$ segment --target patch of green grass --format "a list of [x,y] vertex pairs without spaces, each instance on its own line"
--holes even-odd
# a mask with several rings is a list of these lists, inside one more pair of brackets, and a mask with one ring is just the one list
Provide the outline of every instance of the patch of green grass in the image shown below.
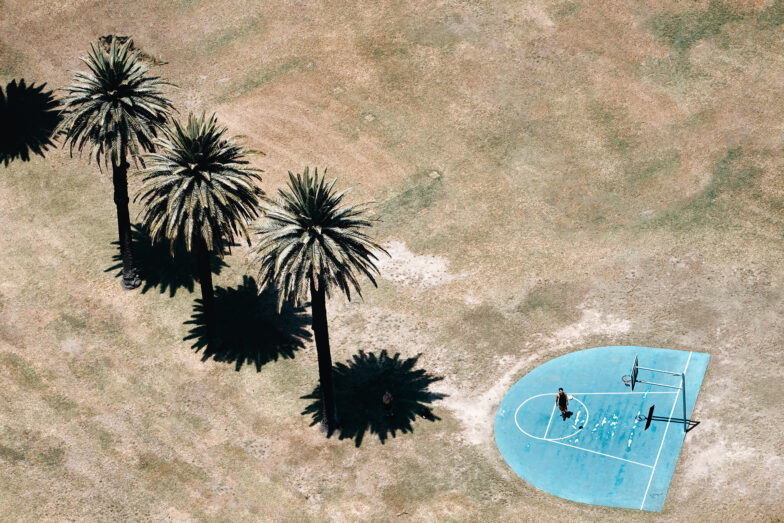
[[215,55],[232,44],[247,37],[258,34],[262,29],[264,20],[260,17],[255,15],[242,20],[239,26],[225,27],[207,35],[198,45],[194,47],[193,52],[202,55]]
[[771,4],[767,5],[757,16],[757,22],[762,29],[774,29],[784,24],[784,0],[774,0]]
[[79,330],[84,329],[87,325],[87,315],[83,313],[77,316],[69,313],[62,313],[61,318],[62,322],[69,328],[75,330]]
[[[7,45],[0,38],[0,86],[4,90],[7,83],[12,79],[17,77],[24,57],[15,49]],[[0,5],[0,10],[2,10],[2,5]]]
[[578,2],[567,2],[562,5],[553,13],[552,17],[557,20],[563,19],[569,17],[574,14],[581,9],[582,9],[583,5]]
[[61,444],[49,444],[37,449],[36,457],[36,461],[42,465],[49,467],[55,467],[62,466],[65,461],[65,447]]
[[113,366],[110,358],[105,356],[97,358],[71,359],[67,361],[68,368],[75,378],[100,390],[104,388],[110,381],[112,377]]
[[114,449],[115,445],[119,442],[119,438],[110,432],[97,426],[90,426],[89,428],[85,427],[88,432],[93,435],[98,442],[102,450],[106,451],[110,451]]
[[679,149],[668,149],[657,154],[654,158],[643,160],[630,166],[628,181],[632,189],[634,189],[654,179],[670,176],[681,166],[681,157]]
[[674,209],[662,215],[661,219],[651,221],[655,224],[673,226],[677,228],[683,228],[704,223],[708,221],[715,225],[721,224],[726,220],[732,218],[733,214],[729,209],[736,203],[731,196],[738,195],[742,192],[751,190],[761,171],[756,167],[743,161],[743,150],[738,147],[729,150],[714,166],[711,180],[702,192],[685,205],[678,209]]
[[450,24],[459,23],[461,20],[459,15],[452,15],[441,20],[431,20],[415,19],[407,24],[403,29],[403,33],[406,39],[415,44],[428,47],[443,48],[452,47],[463,39],[457,32],[450,28]]
[[202,417],[192,413],[185,410],[179,410],[176,415],[176,419],[183,425],[187,427],[192,430],[202,430],[207,424],[206,420]]
[[62,312],[59,317],[48,324],[47,327],[53,331],[58,341],[61,341],[86,329],[90,318],[85,311],[78,312],[72,310],[68,312]]
[[403,90],[415,83],[422,75],[421,67],[416,61],[412,53],[412,44],[402,38],[394,36],[398,33],[398,28],[393,26],[386,29],[381,29],[372,35],[359,38],[357,42],[359,52],[374,62],[386,89],[394,91]]
[[423,481],[419,478],[428,478],[433,473],[420,463],[409,460],[406,466],[408,473],[393,484],[382,489],[380,495],[387,505],[397,510],[402,510],[408,505],[412,503],[423,503],[437,495],[440,491],[432,481]]
[[91,335],[99,336],[106,340],[122,337],[122,318],[114,311],[101,309],[101,304],[95,300],[87,299],[85,305],[70,303],[68,311],[60,313],[60,317],[50,322],[46,327],[54,333],[57,340],[61,341],[76,336],[82,336],[85,332]]
[[359,52],[369,58],[380,63],[390,60],[403,58],[407,58],[411,56],[410,46],[404,41],[399,38],[394,37],[394,32],[391,27],[389,30],[362,36],[357,41]]
[[13,464],[22,461],[28,462],[32,465],[48,467],[59,467],[65,462],[65,450],[63,441],[52,436],[48,436],[33,430],[19,430],[7,427],[0,437],[0,458]]
[[729,150],[726,154],[714,167],[713,174],[711,181],[702,193],[691,204],[696,208],[704,208],[712,205],[721,193],[739,189],[750,185],[758,173],[757,169],[739,165],[739,161],[742,156],[742,149],[740,147]]
[[598,104],[592,108],[593,115],[603,130],[606,145],[611,151],[625,155],[630,154],[639,144],[639,139],[634,130],[634,123],[630,118],[626,111],[619,108],[609,107],[603,104]]
[[428,207],[436,200],[441,190],[441,182],[433,181],[421,185],[417,185],[401,193],[385,203],[385,213],[397,211],[399,213],[415,213]]
[[428,174],[433,171],[428,169],[420,172],[409,178],[406,183],[408,188],[383,202],[380,213],[384,216],[391,216],[405,218],[431,206],[444,196],[444,183],[441,177],[433,179]]
[[358,127],[355,124],[342,121],[338,121],[333,127],[338,133],[347,138],[351,141],[355,141],[359,139],[360,135]]
[[78,404],[71,400],[66,396],[60,393],[54,393],[52,394],[44,394],[43,399],[50,408],[63,417],[67,419],[71,419],[77,414],[83,411]]
[[[8,210],[13,209],[13,214],[36,230],[62,230],[78,224],[78,232],[69,238],[69,259],[78,260],[79,264],[94,264],[101,249],[113,250],[106,237],[116,238],[116,209],[112,201],[111,172],[104,167],[101,173],[95,162],[88,162],[85,154],[83,161],[70,163],[73,170],[55,170],[47,159],[36,158],[28,162],[14,162],[14,168],[3,171],[3,182],[18,194],[18,198],[9,203]],[[34,261],[36,257],[35,249],[31,249],[31,256],[23,259]],[[115,228],[110,234],[107,229],[107,224],[112,224]],[[135,210],[131,205],[131,217],[135,216]],[[52,157],[61,154],[52,150]],[[80,154],[75,150],[74,158]]]
[[25,388],[32,389],[40,389],[42,386],[41,377],[26,360],[16,354],[9,352],[2,352],[0,355],[0,373],[10,377],[13,381]]
[[650,57],[646,58],[641,66],[641,75],[663,85],[676,85],[686,80],[692,80],[705,76],[691,64],[687,51],[676,51],[663,58],[658,58]]
[[203,469],[177,458],[171,460],[167,460],[151,452],[140,454],[137,466],[139,470],[155,478],[156,483],[161,487],[168,487],[178,490],[183,487],[183,483],[196,482],[206,482],[209,478]]
[[20,450],[5,446],[0,443],[0,458],[12,464],[14,464],[25,459],[25,454]]
[[559,324],[572,323],[580,318],[581,312],[577,307],[585,295],[585,291],[581,286],[566,282],[541,282],[534,286],[516,308],[516,312],[523,314],[529,318],[529,320],[555,322]]
[[690,131],[710,121],[713,114],[713,108],[706,108],[691,114],[681,121],[673,123],[668,127],[673,131]]
[[454,368],[449,370],[454,374],[461,374],[471,372],[482,372],[491,367],[496,357],[516,350],[517,329],[511,326],[508,318],[492,305],[484,304],[458,312],[454,318],[454,323],[446,325],[442,332],[442,342],[447,345],[453,345],[461,340],[470,339],[473,346],[479,349],[479,355],[475,357],[469,368],[465,368],[466,362],[457,356],[453,362]]
[[522,155],[526,156],[526,163],[530,164],[540,159],[539,155],[533,156],[530,152],[536,149],[540,143],[550,143],[563,137],[549,122],[544,120],[532,121],[521,115],[515,115],[512,108],[501,119],[501,121],[479,130],[472,137],[479,153],[491,160],[497,167],[508,168],[510,162],[516,162]]
[[650,22],[650,27],[655,36],[675,49],[681,51],[687,50],[700,40],[719,34],[723,26],[731,22],[741,20],[744,15],[736,10],[731,4],[720,0],[712,0],[704,10],[692,10],[681,13],[662,12],[654,16]]
[[230,87],[226,93],[216,98],[215,103],[220,104],[228,101],[233,98],[241,96],[261,86],[269,83],[287,74],[310,71],[313,67],[313,62],[301,57],[292,57],[292,58],[261,68],[254,69],[247,73],[237,81],[232,83]]

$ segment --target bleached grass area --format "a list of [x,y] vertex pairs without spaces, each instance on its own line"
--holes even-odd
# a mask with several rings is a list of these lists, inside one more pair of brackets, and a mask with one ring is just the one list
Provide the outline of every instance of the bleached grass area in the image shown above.
[[[115,272],[117,229],[110,174],[59,148],[0,169],[0,521],[444,521],[642,521],[646,516],[571,503],[538,491],[516,476],[493,447],[492,417],[506,389],[533,367],[570,351],[606,345],[640,345],[711,353],[711,358],[693,417],[701,423],[687,435],[661,517],[669,521],[770,521],[780,519],[784,505],[782,442],[784,376],[784,290],[781,200],[784,193],[784,68],[784,19],[779,1],[654,3],[541,0],[526,2],[250,2],[239,0],[155,2],[4,0],[0,12],[0,89],[14,79],[58,89],[71,80],[92,40],[109,32],[133,36],[138,48],[165,63],[152,71],[177,85],[167,91],[181,116],[207,110],[250,148],[266,154],[252,158],[269,196],[306,166],[327,168],[351,203],[375,202],[371,235],[392,254],[380,257],[378,288],[365,284],[361,299],[333,298],[328,305],[333,362],[345,378],[342,393],[370,411],[363,440],[324,436],[307,413],[319,373],[307,316],[281,318],[267,305],[259,322],[240,301],[230,332],[262,366],[203,358],[190,337],[199,289],[165,271],[166,259],[155,260],[149,273],[168,277],[141,292],[122,292]],[[423,383],[432,394],[432,421],[417,413],[389,433],[371,392],[390,383]],[[238,296],[249,270],[244,248],[237,247],[214,280],[225,296]],[[284,351],[259,354],[283,339]]]
[[614,340],[630,331],[630,322],[594,310],[584,309],[582,317],[578,322],[560,329],[549,338],[545,338],[537,342],[535,348],[531,342],[526,343],[527,356],[516,360],[513,356],[505,356],[498,361],[497,377],[490,388],[484,391],[462,391],[456,388],[449,388],[449,381],[440,388],[449,394],[444,403],[462,423],[464,427],[461,437],[467,442],[477,445],[493,445],[492,433],[495,411],[503,397],[511,385],[524,374],[523,370],[530,370],[537,363],[542,363],[546,356],[558,354],[565,348],[576,344],[593,336],[603,336]]
[[419,255],[412,253],[402,241],[391,241],[383,246],[390,256],[381,256],[378,264],[382,277],[398,284],[426,287],[452,282],[462,276],[450,273],[447,259],[441,256],[427,254]]

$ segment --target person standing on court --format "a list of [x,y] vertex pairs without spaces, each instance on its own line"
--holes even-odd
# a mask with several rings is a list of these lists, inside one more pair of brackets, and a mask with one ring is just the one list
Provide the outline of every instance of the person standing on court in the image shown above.
[[564,388],[559,388],[559,391],[556,397],[556,402],[561,412],[562,419],[566,420],[567,416],[568,398],[563,389]]

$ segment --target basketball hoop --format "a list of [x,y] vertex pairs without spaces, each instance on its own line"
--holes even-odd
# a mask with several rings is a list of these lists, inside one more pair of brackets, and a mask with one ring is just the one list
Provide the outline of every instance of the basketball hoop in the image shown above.
[[[680,373],[667,370],[642,367],[639,366],[637,355],[635,355],[633,366],[630,374],[623,376],[622,380],[626,386],[630,386],[633,392],[636,384],[640,383],[673,389],[676,389],[683,399],[683,414],[684,432],[688,432],[688,425],[689,421],[687,418],[686,389],[685,372]],[[638,374],[640,370],[656,373],[662,373],[680,377],[681,382],[679,386],[643,380],[638,379]],[[646,430],[652,418],[653,408],[652,406],[646,422]]]

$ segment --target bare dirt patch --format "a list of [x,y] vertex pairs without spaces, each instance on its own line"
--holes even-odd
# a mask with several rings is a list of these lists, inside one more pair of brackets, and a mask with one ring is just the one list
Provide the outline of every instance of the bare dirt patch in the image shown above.
[[460,275],[451,274],[448,269],[448,262],[445,258],[433,255],[417,255],[408,250],[403,242],[393,241],[384,245],[390,257],[382,256],[377,265],[383,278],[387,279],[399,284],[421,286],[427,287],[451,282],[461,277]]
[[464,425],[464,432],[460,437],[471,444],[487,446],[493,444],[492,429],[495,412],[504,395],[514,382],[538,363],[545,361],[565,348],[577,346],[579,342],[591,336],[616,337],[629,331],[631,322],[592,310],[583,310],[582,320],[556,331],[552,337],[542,339],[534,343],[529,342],[525,344],[526,356],[518,359],[511,356],[502,357],[498,363],[498,373],[493,386],[481,393],[450,388],[448,379],[444,386],[449,395],[444,403]]
[[[780,408],[749,404],[748,398],[781,397],[784,282],[781,275],[782,197],[782,2],[662,2],[645,6],[621,2],[537,1],[527,5],[405,2],[379,5],[290,2],[264,6],[237,0],[133,3],[5,0],[0,25],[0,85],[16,79],[57,88],[71,79],[91,41],[108,34],[130,35],[140,50],[167,63],[152,70],[178,85],[169,92],[181,113],[211,111],[250,147],[267,153],[252,162],[265,170],[262,187],[270,194],[304,166],[327,167],[354,202],[374,201],[375,234],[393,256],[381,259],[379,287],[365,286],[362,300],[333,299],[329,305],[333,361],[347,363],[360,352],[417,358],[417,368],[444,378],[431,388],[448,395],[432,405],[438,421],[414,420],[411,431],[360,443],[325,437],[304,413],[318,378],[313,344],[257,367],[202,360],[187,339],[197,291],[122,293],[114,275],[116,226],[110,180],[91,164],[58,151],[0,168],[0,385],[8,393],[0,409],[0,462],[7,472],[0,482],[0,519],[50,520],[421,519],[618,520],[618,511],[568,503],[538,491],[518,479],[492,448],[492,419],[504,391],[529,369],[565,352],[609,344],[635,344],[710,352],[712,357],[694,415],[701,424],[688,435],[661,518],[676,520],[776,520],[784,506]],[[239,248],[215,280],[220,287],[237,288],[249,268]]]

